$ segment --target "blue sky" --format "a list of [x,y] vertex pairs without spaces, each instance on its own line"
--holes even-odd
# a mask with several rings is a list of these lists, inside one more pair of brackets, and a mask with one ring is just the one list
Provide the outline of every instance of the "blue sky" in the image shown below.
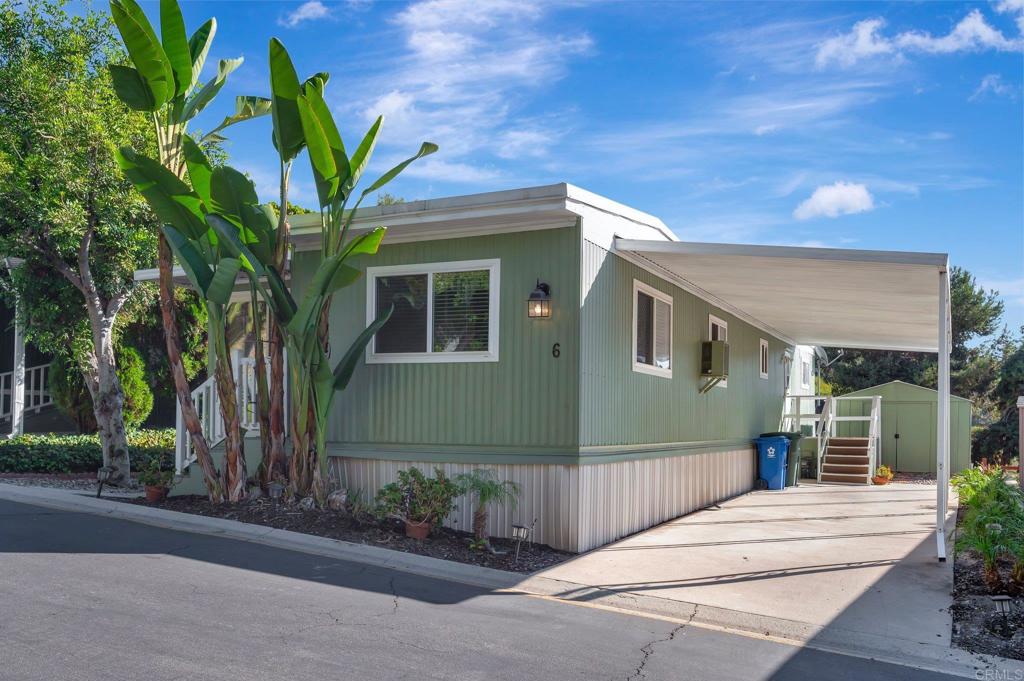
[[[208,129],[230,109],[233,94],[267,94],[267,39],[277,35],[290,50],[302,77],[323,69],[332,73],[327,98],[351,146],[380,112],[387,117],[375,164],[380,169],[412,153],[424,139],[440,144],[440,153],[414,166],[388,189],[408,200],[567,181],[660,216],[682,239],[946,252],[1004,295],[1010,327],[1024,325],[1024,0],[983,3],[835,3],[533,2],[529,0],[427,0],[412,3],[355,1],[339,2],[183,2],[188,29],[215,15],[220,26],[212,58],[245,56],[217,105],[202,115],[197,126]],[[263,200],[274,199],[278,172],[267,120],[230,129],[230,163],[253,175]],[[298,162],[293,199],[312,207],[314,196],[305,156]],[[150,1],[144,9],[155,18],[158,5]]]

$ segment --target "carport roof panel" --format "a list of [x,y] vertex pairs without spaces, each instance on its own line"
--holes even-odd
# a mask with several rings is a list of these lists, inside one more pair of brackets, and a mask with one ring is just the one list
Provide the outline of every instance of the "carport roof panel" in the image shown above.
[[652,268],[738,310],[793,341],[801,344],[860,348],[937,352],[938,344],[940,272],[948,266],[947,254],[637,240],[617,239],[615,250],[642,259]]

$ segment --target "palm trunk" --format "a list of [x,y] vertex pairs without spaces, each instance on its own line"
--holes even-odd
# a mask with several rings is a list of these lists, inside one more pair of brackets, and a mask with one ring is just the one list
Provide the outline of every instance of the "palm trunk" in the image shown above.
[[288,463],[285,448],[285,425],[287,417],[285,410],[285,387],[284,342],[280,328],[272,317],[270,321],[269,338],[270,371],[268,415],[269,421],[268,471],[269,479],[286,478],[288,470]]
[[225,432],[225,448],[223,477],[225,490],[229,502],[239,502],[246,498],[247,473],[244,452],[244,440],[237,405],[237,388],[231,361],[226,342],[223,306],[210,304],[209,311],[211,329],[210,333],[214,346],[215,380]]
[[220,478],[211,456],[209,446],[202,429],[202,425],[191,396],[191,389],[188,383],[180,350],[180,335],[174,311],[173,284],[172,274],[173,262],[173,255],[164,236],[161,232],[158,237],[159,287],[160,307],[168,359],[176,395],[184,424],[189,433],[193,449],[198,463],[203,472],[205,484],[210,502],[221,503],[225,497]]
[[488,533],[487,529],[488,517],[488,512],[486,504],[478,504],[474,510],[472,528],[474,536],[477,541],[488,542]]
[[263,327],[262,316],[259,311],[259,302],[255,288],[251,286],[251,296],[250,303],[254,340],[254,368],[256,387],[256,414],[260,432],[261,458],[257,473],[257,479],[261,489],[267,492],[267,486],[273,478],[271,474],[269,401],[266,362],[262,332]]

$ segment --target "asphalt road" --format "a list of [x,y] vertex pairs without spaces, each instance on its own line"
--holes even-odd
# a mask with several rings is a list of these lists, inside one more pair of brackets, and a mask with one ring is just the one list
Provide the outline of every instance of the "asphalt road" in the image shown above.
[[108,518],[0,501],[0,677],[1,681],[236,680],[312,681],[421,679],[476,680],[520,679],[699,680],[731,679],[930,680],[945,678],[935,673],[636,616],[478,588],[239,541],[173,531]]

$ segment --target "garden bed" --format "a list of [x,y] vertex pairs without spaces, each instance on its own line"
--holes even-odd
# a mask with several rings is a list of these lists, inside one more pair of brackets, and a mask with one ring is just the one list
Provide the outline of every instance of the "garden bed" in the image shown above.
[[[952,642],[954,646],[976,653],[995,655],[1024,661],[1024,597],[1018,595],[1012,599],[1010,613],[1005,619],[998,613],[984,580],[983,562],[977,554],[969,549],[957,552],[954,561],[954,578],[953,603],[950,609],[953,620]],[[1005,575],[1011,571],[1012,559],[1004,558],[999,561],[1000,572]],[[958,515],[958,525],[963,516],[963,508]]]
[[[203,496],[175,496],[157,504],[146,504],[164,509],[233,520],[361,544],[386,548],[453,561],[515,572],[529,573],[561,563],[575,555],[540,544],[522,542],[518,563],[514,558],[515,546],[514,541],[497,538],[491,540],[495,550],[506,553],[498,555],[469,548],[473,537],[470,533],[444,528],[435,528],[427,540],[419,541],[406,537],[401,523],[387,519],[382,520],[368,514],[328,510],[302,510],[297,505],[271,501],[265,497],[234,504],[212,504]],[[141,499],[126,500],[130,503],[145,504]]]

